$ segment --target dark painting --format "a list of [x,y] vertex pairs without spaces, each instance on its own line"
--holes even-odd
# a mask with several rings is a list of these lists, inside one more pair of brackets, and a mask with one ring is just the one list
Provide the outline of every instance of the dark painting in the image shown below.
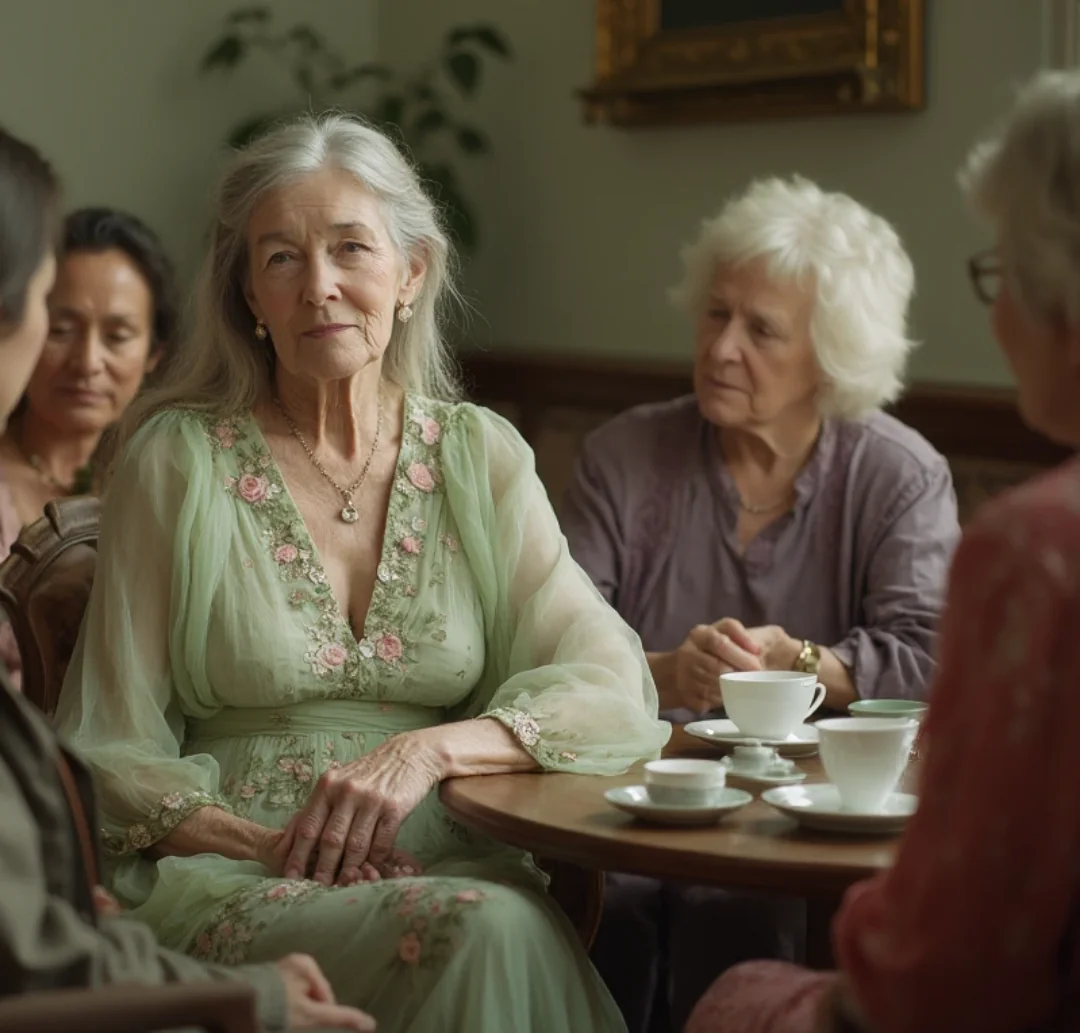
[[844,0],[661,0],[661,29],[674,30],[702,28],[767,19],[796,17],[844,11]]

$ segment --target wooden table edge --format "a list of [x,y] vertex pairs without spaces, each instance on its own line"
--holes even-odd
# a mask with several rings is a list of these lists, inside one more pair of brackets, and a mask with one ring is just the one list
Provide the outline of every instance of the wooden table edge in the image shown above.
[[[440,786],[440,800],[450,815],[469,827],[496,840],[542,856],[574,863],[582,867],[741,890],[766,891],[788,896],[821,896],[833,898],[871,875],[864,866],[833,865],[828,868],[810,864],[793,867],[789,862],[775,863],[761,859],[715,858],[715,870],[688,864],[681,872],[673,868],[671,852],[660,847],[636,843],[630,846],[617,840],[597,836],[583,841],[580,833],[528,820],[506,811],[497,811],[456,791],[466,779],[449,779]],[[476,778],[507,776],[470,776],[469,780]]]

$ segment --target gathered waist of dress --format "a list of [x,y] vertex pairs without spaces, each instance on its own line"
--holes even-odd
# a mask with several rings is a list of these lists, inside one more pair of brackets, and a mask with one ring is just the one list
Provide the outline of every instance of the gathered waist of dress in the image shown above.
[[316,699],[278,707],[228,707],[207,719],[188,719],[187,740],[196,740],[263,735],[312,734],[328,734],[348,732],[362,732],[388,735],[435,726],[445,721],[445,711],[441,708],[409,704],[363,700]]

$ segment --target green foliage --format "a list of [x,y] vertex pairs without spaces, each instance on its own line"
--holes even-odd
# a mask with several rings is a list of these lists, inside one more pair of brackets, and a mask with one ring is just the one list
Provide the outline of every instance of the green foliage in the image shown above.
[[454,27],[445,35],[439,55],[427,66],[405,76],[383,63],[352,64],[311,26],[299,23],[283,31],[275,31],[272,12],[265,6],[249,5],[235,9],[225,17],[222,32],[204,54],[200,67],[204,73],[232,72],[255,52],[265,53],[287,68],[297,94],[297,105],[290,111],[263,112],[245,119],[229,132],[228,145],[241,148],[280,119],[301,110],[345,109],[359,112],[407,149],[431,194],[443,208],[449,232],[460,249],[469,254],[478,246],[478,231],[472,207],[462,192],[453,163],[454,155],[475,156],[490,152],[488,136],[458,116],[456,108],[476,95],[483,78],[486,60],[512,58],[507,39],[495,28],[484,24]]

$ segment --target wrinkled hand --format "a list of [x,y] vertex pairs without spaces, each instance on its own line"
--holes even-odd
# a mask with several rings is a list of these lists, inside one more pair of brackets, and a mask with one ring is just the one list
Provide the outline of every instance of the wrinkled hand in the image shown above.
[[746,629],[746,635],[757,647],[762,670],[791,670],[802,648],[802,642],[789,636],[781,626],[768,625]]
[[121,914],[123,909],[114,896],[101,885],[95,885],[92,891],[93,902],[96,914],[99,918],[115,916]]
[[331,987],[314,959],[304,954],[292,954],[280,959],[276,964],[284,984],[287,1002],[288,1027],[295,1030],[332,1028],[364,1033],[377,1030],[374,1019],[357,1009],[337,1004]]
[[419,874],[419,865],[409,856],[393,849],[401,824],[439,782],[441,775],[436,757],[409,734],[395,736],[361,759],[323,773],[305,806],[292,818],[274,852],[287,879],[303,878],[309,871],[314,880],[324,885],[350,885],[384,875]]
[[674,705],[687,707],[700,713],[719,706],[722,702],[719,681],[720,674],[736,670],[759,670],[763,667],[759,645],[741,623],[731,618],[725,618],[712,625],[700,625],[693,628],[687,638],[674,654],[674,688],[677,699]]

